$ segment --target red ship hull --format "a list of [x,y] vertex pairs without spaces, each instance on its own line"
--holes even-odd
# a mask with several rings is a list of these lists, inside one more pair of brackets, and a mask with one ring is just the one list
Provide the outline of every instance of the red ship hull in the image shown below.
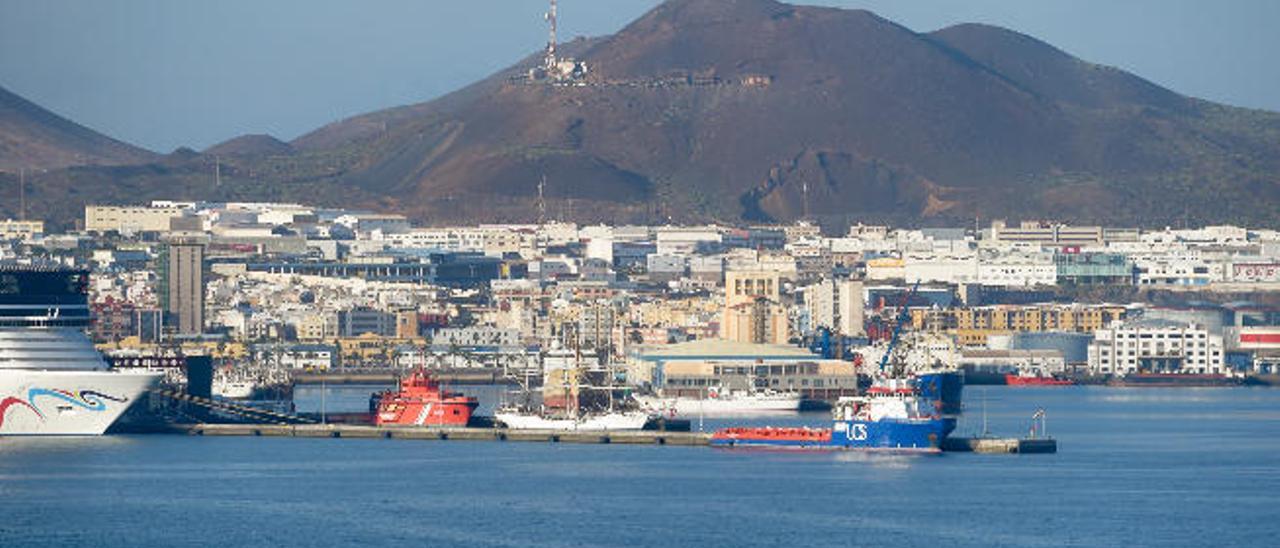
[[379,426],[394,425],[417,426],[466,426],[478,404],[478,399],[460,394],[446,391],[429,375],[422,371],[417,371],[402,380],[398,391],[388,391],[381,394],[374,422]]
[[1066,379],[1060,379],[1052,377],[1026,377],[1010,374],[1005,375],[1006,384],[1012,386],[1062,386],[1075,385],[1074,381]]

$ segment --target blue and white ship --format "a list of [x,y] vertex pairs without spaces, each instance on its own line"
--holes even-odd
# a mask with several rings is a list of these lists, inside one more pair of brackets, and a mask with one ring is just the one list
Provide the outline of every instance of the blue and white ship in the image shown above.
[[[777,447],[815,449],[878,450],[935,453],[941,451],[942,442],[955,428],[960,413],[963,388],[963,374],[951,371],[922,371],[910,373],[901,361],[901,354],[893,351],[898,348],[901,327],[907,319],[902,306],[888,348],[879,363],[879,376],[863,395],[838,399],[833,408],[833,423],[831,428],[728,428],[716,432],[709,442],[715,447]],[[891,357],[896,357],[897,361],[889,368]]]
[[853,450],[874,450],[933,453],[940,452],[943,440],[955,429],[957,417],[945,411],[959,408],[962,377],[955,373],[929,373],[900,379],[880,379],[862,396],[841,398],[833,407],[833,423],[831,428],[730,428],[717,431],[711,438],[710,445],[722,447],[772,447],[806,449]]

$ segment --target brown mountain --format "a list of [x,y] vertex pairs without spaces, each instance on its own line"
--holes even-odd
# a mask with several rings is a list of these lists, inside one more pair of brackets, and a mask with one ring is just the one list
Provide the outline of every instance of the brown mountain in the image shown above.
[[111,165],[139,163],[151,160],[155,155],[150,152],[110,138],[59,116],[5,89],[0,88],[0,171],[16,172],[20,170],[50,169],[76,165]]
[[205,155],[228,156],[271,156],[290,155],[295,152],[292,146],[270,135],[264,134],[250,134],[237,137],[212,146],[204,151]]
[[1035,216],[1114,222],[1163,222],[1190,217],[1205,221],[1243,217],[1274,222],[1280,198],[1280,116],[1227,107],[1185,97],[1117,69],[1087,63],[1025,35],[990,26],[961,25],[922,35],[864,11],[792,6],[767,0],[674,0],[661,5],[613,36],[577,44],[575,55],[592,68],[585,86],[555,86],[508,82],[521,65],[438,101],[360,116],[324,128],[293,143],[304,150],[360,150],[361,165],[345,174],[347,181],[378,194],[396,196],[395,206],[429,220],[530,218],[537,180],[546,173],[552,210],[586,220],[652,217],[791,220],[804,214],[828,219],[875,218],[921,222],[954,222],[980,216]]
[[[565,53],[588,63],[589,77],[576,85],[552,85],[522,80],[537,56],[438,100],[371,113],[330,124],[290,143],[297,154],[237,158],[223,169],[223,188],[206,185],[208,158],[164,168],[182,175],[130,173],[131,196],[186,192],[355,204],[397,210],[429,223],[534,220],[538,180],[546,176],[546,214],[585,221],[788,220],[807,215],[836,224],[856,219],[917,224],[970,223],[976,217],[1048,217],[1067,221],[1149,225],[1179,222],[1244,222],[1280,225],[1280,114],[1222,106],[1177,94],[1123,71],[1082,61],[1031,37],[985,25],[962,25],[920,34],[864,11],[794,6],[767,0],[669,0],[614,35],[566,44]],[[98,169],[78,171],[68,182],[111,189],[119,178]]]

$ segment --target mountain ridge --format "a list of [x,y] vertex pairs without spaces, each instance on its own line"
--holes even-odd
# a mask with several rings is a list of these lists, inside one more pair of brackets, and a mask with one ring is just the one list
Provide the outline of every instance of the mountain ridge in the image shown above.
[[[538,52],[489,77],[434,100],[367,113],[328,124],[287,143],[295,153],[286,160],[272,155],[236,157],[223,166],[224,187],[218,191],[192,181],[208,171],[209,158],[195,158],[173,174],[129,180],[146,189],[187,188],[200,195],[278,196],[392,210],[429,224],[536,220],[537,184],[544,176],[547,214],[588,222],[768,222],[808,218],[832,225],[864,220],[916,225],[969,224],[976,217],[1047,217],[1065,221],[1128,224],[1243,220],[1276,226],[1280,218],[1280,114],[1224,106],[1178,94],[1124,71],[1084,61],[1033,37],[991,25],[963,24],[920,34],[866,11],[789,5],[767,0],[673,0],[657,6],[613,35],[566,43],[561,54],[586,62],[589,76],[573,85],[551,85],[523,79],[541,58]],[[77,171],[77,179],[111,187],[115,180],[104,167]]]
[[76,165],[96,164],[101,165],[114,165],[145,162],[156,158],[154,153],[109,137],[60,116],[0,86],[0,171],[15,172],[19,170],[55,169]]

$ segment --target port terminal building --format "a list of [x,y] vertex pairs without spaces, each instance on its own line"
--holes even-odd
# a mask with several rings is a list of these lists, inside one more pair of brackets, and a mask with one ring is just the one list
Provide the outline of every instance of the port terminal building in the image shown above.
[[628,378],[633,384],[649,384],[669,395],[703,397],[709,389],[733,390],[768,389],[784,392],[800,392],[811,399],[831,399],[856,393],[857,377],[854,362],[826,359],[805,349],[789,345],[757,344],[717,339],[703,339],[638,351],[629,361]]

